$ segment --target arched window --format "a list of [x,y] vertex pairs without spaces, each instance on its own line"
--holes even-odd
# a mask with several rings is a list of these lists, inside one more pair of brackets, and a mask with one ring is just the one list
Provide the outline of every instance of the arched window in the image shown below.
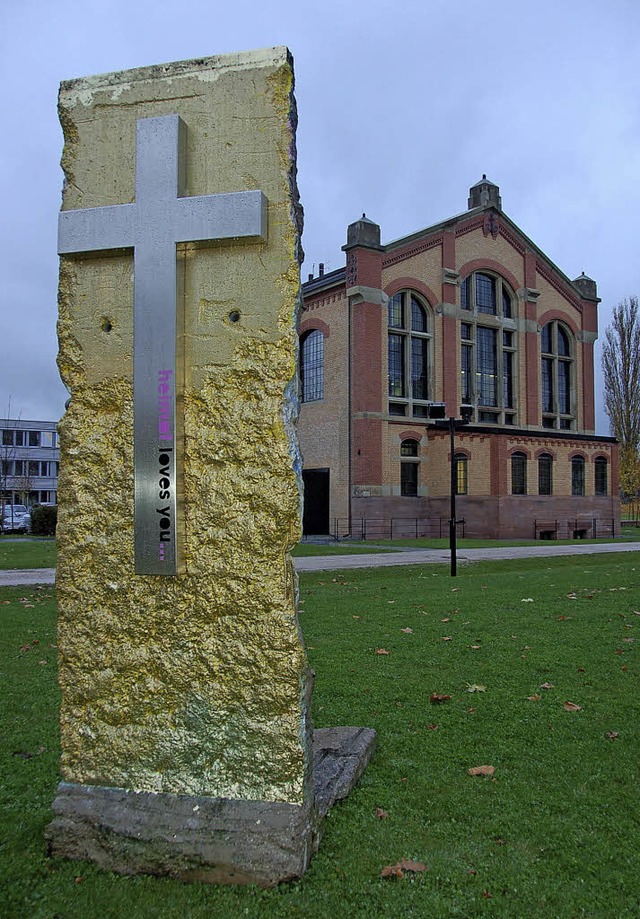
[[475,271],[461,282],[461,309],[470,315],[461,321],[461,389],[462,403],[474,405],[474,419],[480,423],[501,424],[514,424],[516,419],[515,365],[516,357],[516,334],[513,320],[515,313],[515,299],[506,282],[501,277]]
[[318,401],[324,399],[324,334],[319,330],[315,329],[305,334],[301,341],[300,365],[301,393],[302,402]]
[[465,454],[458,453],[454,455],[455,479],[455,493],[458,495],[468,495],[468,460]]
[[553,457],[547,453],[542,453],[538,459],[538,493],[541,495],[553,495]]
[[389,413],[393,415],[412,415],[418,417],[428,417],[428,402],[431,397],[431,320],[429,308],[411,291],[401,291],[390,298],[388,305],[388,371]]
[[595,478],[595,496],[606,496],[608,493],[608,463],[606,457],[598,456],[595,460],[594,466]]
[[401,442],[400,452],[402,459],[400,466],[401,478],[401,495],[414,497],[418,495],[418,479],[419,465],[418,450],[419,446],[417,441],[413,439],[406,439]]
[[513,297],[506,284],[500,276],[478,271],[466,277],[461,284],[461,308],[476,313],[497,316],[501,318],[512,318],[513,306]]
[[542,418],[542,427],[569,430],[575,427],[575,417],[573,405],[574,372],[573,339],[568,329],[560,321],[551,321],[543,327],[541,335]]
[[527,495],[527,457],[525,453],[521,452],[514,452],[511,456],[511,493],[514,495]]
[[571,461],[571,470],[572,492],[572,496],[583,496],[585,493],[585,462],[583,456],[574,456]]

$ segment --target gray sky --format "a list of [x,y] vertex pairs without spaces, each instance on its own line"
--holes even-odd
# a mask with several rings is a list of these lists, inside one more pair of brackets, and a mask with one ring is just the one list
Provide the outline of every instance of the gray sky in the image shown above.
[[[484,173],[500,186],[504,210],[570,278],[584,271],[599,283],[601,340],[614,304],[639,291],[636,223],[640,205],[640,3],[636,0],[481,0],[237,0],[221,3],[214,0],[5,0],[0,7],[0,185],[2,209],[0,224],[0,417],[11,399],[12,414],[27,419],[58,419],[67,398],[56,369],[56,231],[62,179],[59,163],[63,140],[55,109],[60,80],[160,63],[285,43],[294,54],[299,115],[298,148],[299,185],[305,212],[303,277],[322,261],[328,270],[342,266],[346,227],[364,212],[381,225],[383,242],[402,236],[464,210],[469,189]],[[597,348],[597,431],[608,434],[608,421],[601,408],[600,352]]]

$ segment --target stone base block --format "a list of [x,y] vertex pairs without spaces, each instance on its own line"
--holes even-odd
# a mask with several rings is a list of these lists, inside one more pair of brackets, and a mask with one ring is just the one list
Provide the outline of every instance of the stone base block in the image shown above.
[[255,884],[265,887],[302,876],[319,842],[324,817],[334,802],[346,796],[360,777],[375,748],[376,732],[361,728],[334,728],[314,731],[315,800],[304,805],[159,793],[133,792],[124,789],[61,783],[53,807],[55,817],[46,830],[50,856],[91,860],[103,868],[123,874],[149,874],[170,876],[188,882]]

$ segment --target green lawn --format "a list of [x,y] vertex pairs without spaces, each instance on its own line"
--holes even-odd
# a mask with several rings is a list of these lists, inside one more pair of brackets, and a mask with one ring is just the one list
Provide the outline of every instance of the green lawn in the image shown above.
[[0,539],[0,570],[11,569],[45,568],[56,567],[56,544],[55,539],[37,539],[29,537],[15,539],[7,538]]
[[[352,723],[376,728],[379,748],[354,793],[330,813],[321,847],[304,879],[273,890],[186,885],[163,879],[117,877],[86,863],[50,862],[42,839],[56,787],[58,754],[53,602],[51,589],[1,589],[0,715],[2,730],[0,785],[0,915],[11,919],[115,919],[124,916],[164,919],[227,917],[349,917],[498,917],[544,919],[640,916],[637,846],[640,825],[636,794],[640,777],[640,668],[637,655],[640,632],[640,552],[617,557],[599,556],[466,564],[454,583],[441,565],[306,574],[300,578],[301,622],[316,680],[312,711],[317,727]],[[379,872],[405,858],[423,862],[429,870],[403,879],[381,880]],[[494,777],[470,777],[468,768],[493,765]],[[429,701],[433,693],[452,698],[437,704]],[[567,712],[566,701],[580,708]]]

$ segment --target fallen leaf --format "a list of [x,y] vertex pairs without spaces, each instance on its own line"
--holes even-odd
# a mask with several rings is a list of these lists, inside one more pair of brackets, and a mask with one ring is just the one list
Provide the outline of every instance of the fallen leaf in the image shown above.
[[388,655],[391,653],[387,650],[382,648],[377,648],[379,649],[375,649],[375,654],[380,655]]
[[475,713],[476,709],[475,707],[470,707],[467,709],[467,713]]
[[635,638],[631,637],[621,639],[626,643],[631,643],[635,641]]
[[384,809],[380,808],[376,808],[375,815],[376,818],[381,819],[385,819],[389,817],[389,814]]
[[456,592],[460,590],[460,588],[452,588],[451,590],[452,592]]
[[402,628],[400,631],[404,633],[411,634],[413,633],[413,629],[409,627],[405,627],[407,628]]
[[440,694],[433,692],[429,698],[430,703],[434,704],[443,703],[449,701],[453,697],[450,695]]
[[543,689],[547,690],[555,688],[554,684],[548,682],[544,682],[546,683],[541,684],[540,688]]
[[482,895],[484,899],[492,899],[492,895],[489,891],[485,890]]
[[404,878],[406,872],[418,873],[428,870],[426,865],[420,862],[407,859],[402,859],[398,864],[387,866],[380,872],[380,877],[385,878]]
[[608,731],[610,732],[606,732],[605,736],[612,741],[617,739],[619,736],[619,732],[617,731]]
[[449,641],[453,640],[452,636],[446,636],[441,639],[444,641]]
[[541,700],[542,696],[536,693],[534,695],[527,697],[528,701],[536,702]]
[[560,621],[567,621],[572,619],[574,617],[562,615],[558,617],[559,622]]
[[431,731],[433,731],[438,730],[439,726],[439,725],[435,723],[431,723],[427,725],[427,729]]
[[470,649],[475,650],[480,650],[482,646],[478,645],[472,645],[471,644]]
[[563,708],[567,711],[572,712],[576,712],[582,710],[582,707],[574,703],[566,700],[563,704]]
[[446,617],[446,618],[441,619],[441,622],[446,623],[451,621],[451,619],[450,617]]
[[473,767],[467,770],[470,776],[492,776],[495,772],[495,767],[491,765],[482,765],[477,767]]
[[468,684],[467,692],[471,693],[480,692],[486,692],[486,686],[478,684]]

